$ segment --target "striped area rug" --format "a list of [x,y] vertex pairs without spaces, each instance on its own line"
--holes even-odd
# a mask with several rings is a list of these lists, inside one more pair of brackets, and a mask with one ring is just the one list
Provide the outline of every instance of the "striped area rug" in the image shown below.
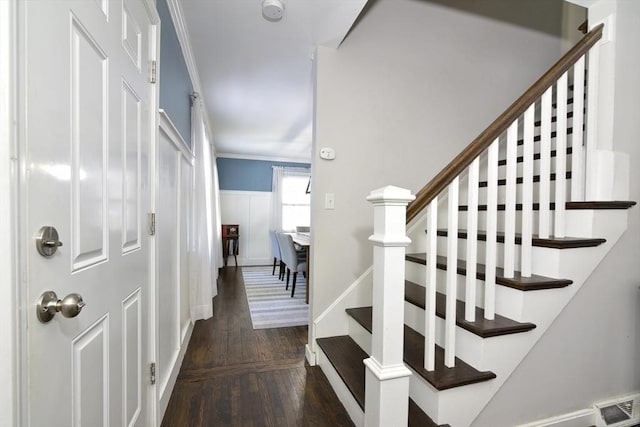
[[289,290],[285,290],[285,282],[278,280],[276,268],[276,275],[272,275],[272,266],[261,266],[259,267],[242,267],[242,273],[250,312],[254,329],[261,329],[308,325],[308,306],[305,302],[306,282],[302,274],[298,273],[294,298],[290,298],[291,284]]

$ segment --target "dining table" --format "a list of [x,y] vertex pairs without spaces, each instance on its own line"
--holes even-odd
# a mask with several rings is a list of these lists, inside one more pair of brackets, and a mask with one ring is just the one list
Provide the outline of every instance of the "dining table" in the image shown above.
[[296,232],[291,235],[294,243],[296,245],[302,249],[304,249],[306,253],[306,271],[305,275],[306,283],[306,293],[305,300],[308,305],[309,301],[310,277],[309,273],[310,261],[310,232]]

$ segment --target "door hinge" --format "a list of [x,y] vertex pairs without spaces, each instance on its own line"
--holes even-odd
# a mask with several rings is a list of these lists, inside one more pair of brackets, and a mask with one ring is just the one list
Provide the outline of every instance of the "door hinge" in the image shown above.
[[154,236],[156,231],[156,220],[155,213],[149,213],[148,216],[148,231],[149,235]]
[[152,59],[149,63],[149,82],[153,84],[157,82],[157,61]]
[[151,385],[155,385],[156,381],[156,364],[157,363],[154,362],[150,363],[150,383]]

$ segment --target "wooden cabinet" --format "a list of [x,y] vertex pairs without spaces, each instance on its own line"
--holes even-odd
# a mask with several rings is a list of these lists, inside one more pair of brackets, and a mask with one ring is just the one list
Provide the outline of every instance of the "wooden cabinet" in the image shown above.
[[239,253],[239,225],[235,224],[222,224],[222,240],[224,264],[225,268],[227,265],[229,255],[233,255],[234,257],[236,268],[237,266],[237,256]]

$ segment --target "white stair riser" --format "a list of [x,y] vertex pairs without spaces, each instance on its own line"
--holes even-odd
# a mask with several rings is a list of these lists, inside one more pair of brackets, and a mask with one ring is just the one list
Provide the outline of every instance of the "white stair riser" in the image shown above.
[[338,398],[345,408],[355,426],[360,427],[364,427],[364,412],[359,405],[326,356],[319,346],[316,355],[318,364],[321,368],[327,379],[331,385]]
[[[528,321],[523,316],[523,309],[526,296],[529,292],[525,292],[501,285],[496,285],[496,313],[514,320],[521,321]],[[424,266],[413,263],[407,263],[407,270],[406,275],[407,279],[422,286],[425,284],[424,273],[420,267],[424,270]],[[476,280],[476,307],[484,308],[484,293],[485,285],[484,281]],[[457,300],[465,301],[466,276],[457,275]],[[446,287],[446,271],[438,270],[436,275],[437,287],[438,292],[445,293]]]
[[[487,173],[488,174],[486,161],[485,163],[481,160],[480,164],[481,168],[479,175],[479,181],[488,181]],[[540,175],[541,162],[539,158],[538,159],[533,160],[533,175]],[[506,165],[499,165],[498,168],[497,175],[499,179],[506,179]],[[549,173],[555,173],[556,171],[557,157],[551,157]],[[523,162],[518,162],[516,168],[516,177],[523,177]],[[566,157],[566,171],[571,171],[572,159],[572,155],[569,153]],[[468,180],[467,174],[465,171],[460,178],[461,186],[466,188]],[[519,158],[522,154],[521,153],[517,153]]]
[[[504,231],[505,227],[505,211],[497,211],[497,231]],[[539,230],[539,211],[532,211],[532,233],[537,234]],[[486,223],[487,211],[478,211],[478,229],[481,230],[486,229]],[[521,230],[522,218],[522,211],[515,211],[516,230]],[[459,224],[465,224],[465,229],[467,222],[467,212],[461,211],[459,214]],[[550,211],[550,216],[549,220],[550,226],[550,233],[552,236],[554,231],[553,222],[554,211]],[[447,228],[446,218],[438,218],[443,221],[438,223],[438,228]]]
[[349,335],[367,354],[371,355],[372,346],[372,342],[371,344],[372,337],[370,333],[354,319],[349,315]]
[[[457,327],[456,332],[456,356],[478,369],[486,369],[481,366],[485,363],[484,352],[484,348],[486,340],[462,328]],[[405,324],[423,335],[425,334],[425,311],[411,303],[405,302]],[[442,347],[444,346],[444,338],[445,320],[436,315],[436,344]]]
[[[477,241],[477,262],[481,264],[485,264],[486,254],[486,241]],[[458,260],[466,260],[467,248],[468,240],[458,238]],[[504,244],[499,242],[496,243],[497,251],[496,264],[499,268],[504,266]],[[438,255],[446,256],[448,241],[448,237],[442,236],[438,236]],[[515,262],[516,270],[520,270],[520,245],[516,245]],[[532,251],[535,251],[540,248],[535,247]]]
[[[505,204],[506,202],[507,185],[498,185],[497,198],[499,204]],[[478,190],[478,203],[481,205],[487,204],[487,197],[488,191],[487,187],[480,187]],[[459,205],[468,205],[468,190],[465,183],[465,186],[460,188],[459,199]],[[533,182],[533,190],[532,199],[534,203],[540,201],[540,190],[541,186],[539,182]],[[524,184],[516,184],[516,203],[522,203],[523,195],[522,189]],[[552,200],[555,194],[556,182],[554,181],[550,181],[550,186],[549,193]],[[565,184],[566,194],[571,194],[571,180],[565,180]],[[446,215],[443,211],[441,215]]]
[[428,414],[433,421],[438,424],[448,424],[452,426],[461,426],[470,424],[469,414],[477,413],[486,403],[477,399],[474,400],[474,396],[483,396],[489,394],[493,394],[496,387],[492,381],[488,381],[450,389],[439,391],[429,384],[426,380],[412,370],[412,375],[410,378],[410,396],[423,411]]

